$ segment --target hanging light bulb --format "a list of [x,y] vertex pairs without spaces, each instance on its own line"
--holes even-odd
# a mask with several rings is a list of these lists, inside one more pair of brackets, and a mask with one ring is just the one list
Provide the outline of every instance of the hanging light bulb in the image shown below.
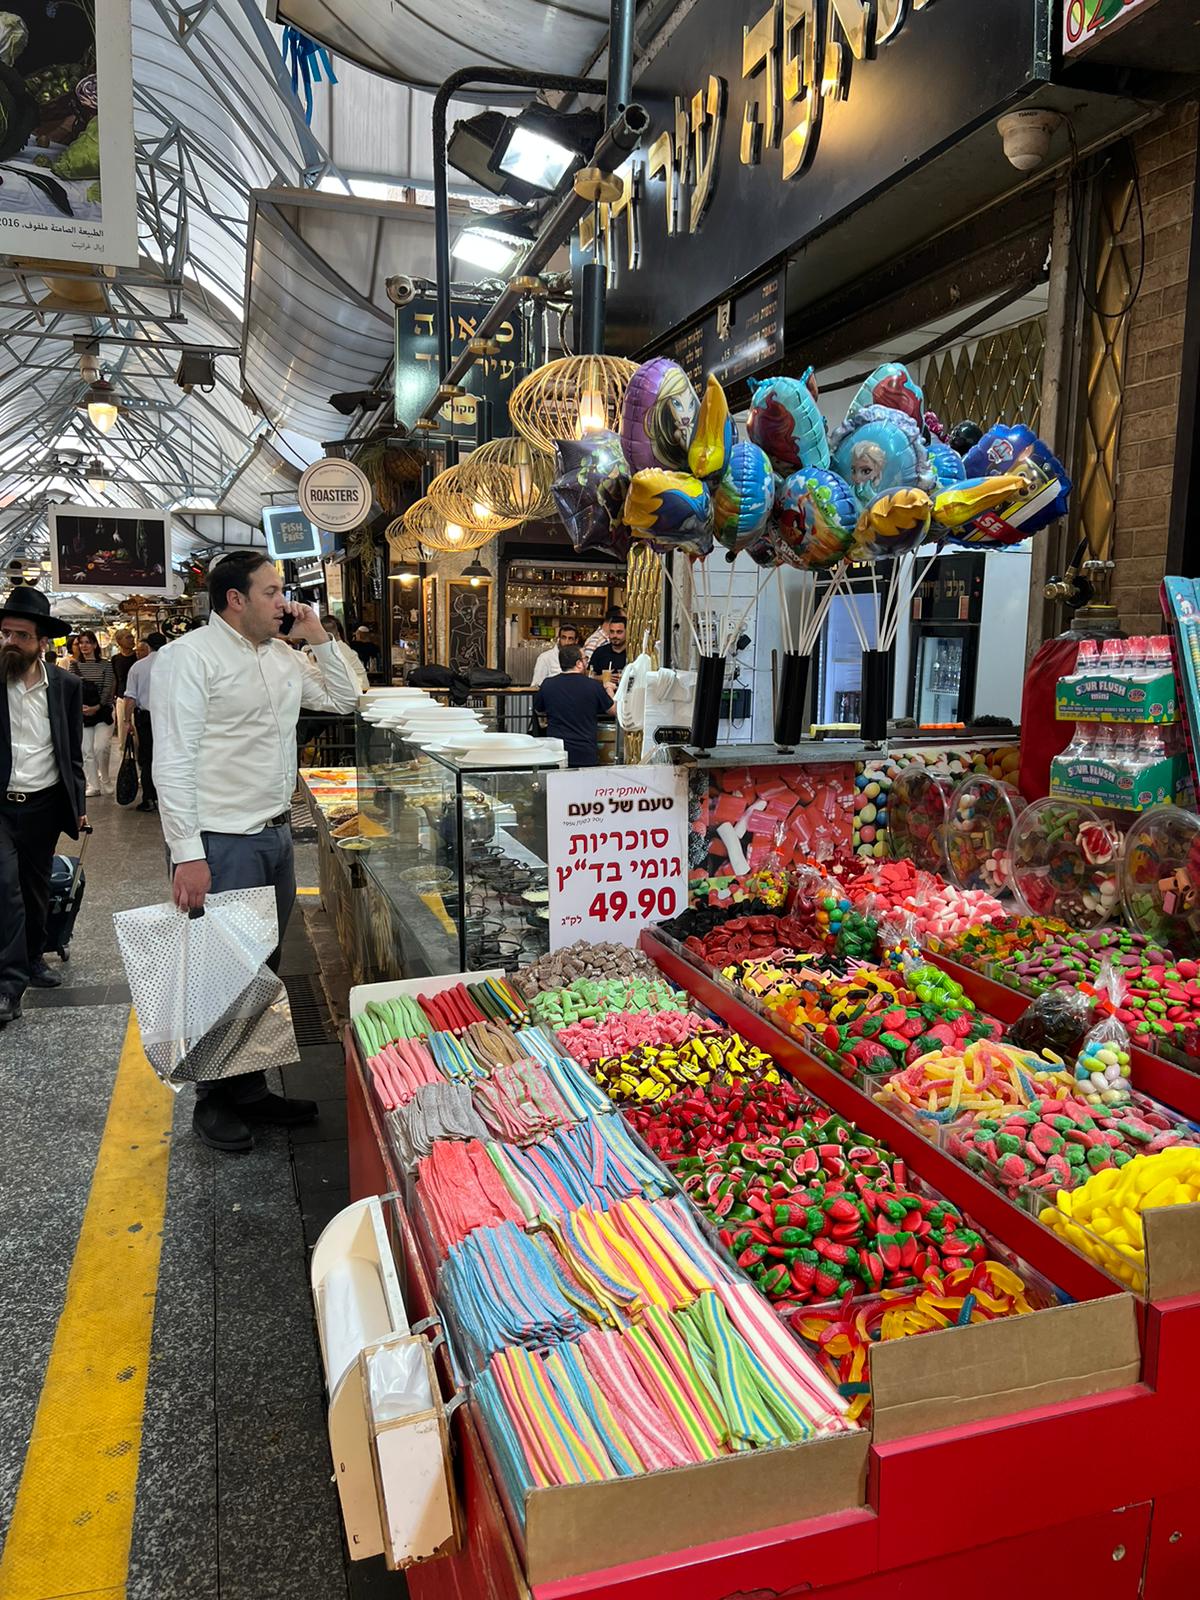
[[464,530],[461,525],[454,523],[446,523],[444,531],[444,535],[446,539],[450,544],[455,545],[461,543],[465,536]]
[[107,433],[116,422],[119,410],[115,391],[111,383],[101,378],[92,384],[88,392],[87,405],[88,416],[93,425],[102,433]]
[[606,427],[607,417],[604,397],[597,389],[588,388],[580,397],[578,410],[577,433],[580,438],[602,431]]
[[481,498],[475,498],[472,507],[473,514],[480,523],[485,524],[495,515],[494,508]]
[[89,488],[97,495],[103,494],[108,490],[109,482],[105,474],[106,469],[98,457],[94,457],[88,464],[85,470],[85,477]]

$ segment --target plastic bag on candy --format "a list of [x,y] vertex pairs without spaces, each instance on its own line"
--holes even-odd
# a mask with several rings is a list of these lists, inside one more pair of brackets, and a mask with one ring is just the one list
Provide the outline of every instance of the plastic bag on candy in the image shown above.
[[193,917],[168,902],[115,913],[113,921],[147,1058],[158,1076],[171,1087],[218,1080],[294,1063],[299,1059],[288,999],[280,978],[265,965],[279,941],[274,890],[268,887],[231,890],[207,896],[203,914]]

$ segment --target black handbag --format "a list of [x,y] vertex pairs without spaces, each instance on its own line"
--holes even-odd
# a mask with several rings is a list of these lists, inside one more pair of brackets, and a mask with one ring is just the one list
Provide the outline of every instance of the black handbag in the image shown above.
[[115,797],[118,805],[127,806],[136,801],[139,785],[139,776],[134,736],[132,732],[127,734],[115,786]]

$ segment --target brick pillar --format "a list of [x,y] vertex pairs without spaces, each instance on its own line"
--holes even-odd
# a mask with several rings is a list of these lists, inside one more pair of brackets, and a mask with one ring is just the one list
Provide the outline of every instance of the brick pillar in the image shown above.
[[[1197,163],[1198,102],[1182,102],[1134,136],[1145,217],[1145,273],[1140,294],[1130,314],[1123,408],[1118,450],[1114,548],[1116,564],[1113,595],[1127,633],[1162,631],[1158,589],[1165,570],[1179,412],[1189,270],[1200,272],[1200,262],[1191,263],[1192,214]],[[1123,243],[1137,249],[1138,219],[1136,208],[1120,237]]]

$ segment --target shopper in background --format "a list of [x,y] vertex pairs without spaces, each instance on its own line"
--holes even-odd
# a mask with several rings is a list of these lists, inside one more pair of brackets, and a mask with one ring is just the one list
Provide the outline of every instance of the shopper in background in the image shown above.
[[330,613],[320,616],[320,624],[335,643],[338,653],[342,657],[355,680],[361,692],[366,692],[370,686],[366,670],[360,657],[346,640],[343,627],[339,620]]
[[531,685],[536,691],[547,678],[558,675],[561,670],[559,662],[560,651],[565,648],[579,646],[579,629],[570,623],[560,623],[557,633],[557,642],[541,653],[536,660],[531,679]]
[[596,676],[618,680],[627,663],[626,620],[624,614],[614,608],[607,613],[603,626],[604,640],[593,650],[589,658],[590,671]]
[[358,657],[364,669],[368,672],[378,670],[380,657],[378,645],[374,642],[369,628],[361,624],[355,631],[350,647]]
[[112,637],[117,648],[111,657],[115,689],[115,720],[114,735],[111,748],[112,778],[115,786],[116,772],[119,768],[125,737],[132,720],[130,708],[126,701],[126,685],[130,671],[138,658],[135,652],[135,636],[129,629],[120,629]]
[[157,664],[160,650],[167,642],[165,635],[156,631],[145,636],[149,652],[145,658],[133,660],[123,697],[126,711],[132,715],[136,735],[141,786],[141,799],[136,809],[145,812],[158,810],[152,770],[153,754],[153,735],[150,708],[150,693],[151,675]]
[[78,657],[71,669],[82,681],[83,756],[88,796],[113,794],[113,784],[109,772],[109,759],[112,731],[115,682],[112,663],[103,659],[95,633],[85,629],[77,635]]
[[561,739],[566,749],[569,767],[575,768],[598,765],[598,731],[599,717],[612,714],[613,696],[606,685],[588,676],[582,650],[574,645],[559,650],[559,673],[543,682],[534,696],[534,711],[545,718],[549,737]]
[[[356,680],[310,606],[287,601],[275,565],[261,551],[238,551],[219,560],[209,571],[210,620],[207,626],[172,641],[152,671],[150,702],[154,741],[153,779],[173,873],[173,898],[180,910],[202,909],[208,892],[263,886],[274,888],[281,942],[296,895],[289,810],[297,779],[296,732],[300,708],[350,714],[360,700]],[[263,1071],[259,1071],[198,1086],[192,1125],[203,1142],[223,1152],[250,1150],[254,1123],[293,1125],[315,1119],[317,1103],[269,1093]],[[278,634],[287,614],[295,618],[290,637],[311,646],[311,656],[289,650]]]
[[21,585],[0,606],[0,665],[6,692],[0,700],[0,1026],[20,1017],[22,992],[28,986],[57,987],[62,981],[44,962],[45,933],[52,861],[61,831],[76,839],[86,823],[82,750],[82,683],[66,672],[48,671],[43,660],[44,643],[62,628],[49,614],[49,604],[43,593]]

